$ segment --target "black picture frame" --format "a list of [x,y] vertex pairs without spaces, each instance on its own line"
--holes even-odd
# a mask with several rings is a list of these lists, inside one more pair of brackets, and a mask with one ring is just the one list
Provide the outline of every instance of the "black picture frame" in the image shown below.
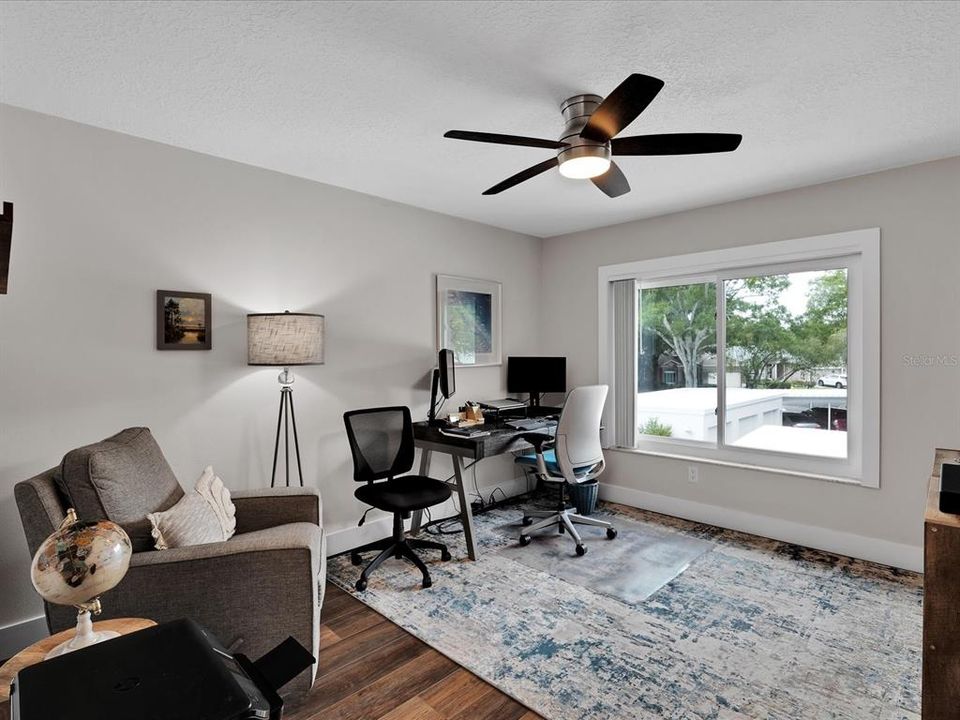
[[11,249],[12,228],[13,222],[13,203],[9,202],[2,202],[2,215],[0,215],[0,294],[7,294],[8,290],[8,280]]
[[[156,290],[157,350],[210,350],[212,346],[212,294],[182,291]],[[183,319],[181,300],[202,301],[202,308],[197,308],[195,302],[189,302],[187,319]],[[176,308],[167,308],[171,302],[175,304]]]

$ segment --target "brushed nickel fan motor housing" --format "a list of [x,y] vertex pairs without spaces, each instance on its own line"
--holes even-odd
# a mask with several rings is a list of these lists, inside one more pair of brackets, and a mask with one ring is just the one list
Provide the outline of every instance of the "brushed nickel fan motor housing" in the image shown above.
[[610,160],[610,142],[600,142],[580,137],[580,133],[602,101],[603,97],[593,94],[583,94],[570,97],[561,104],[561,111],[565,124],[559,140],[568,146],[558,151],[557,158],[561,164],[567,161],[582,157],[600,157]]

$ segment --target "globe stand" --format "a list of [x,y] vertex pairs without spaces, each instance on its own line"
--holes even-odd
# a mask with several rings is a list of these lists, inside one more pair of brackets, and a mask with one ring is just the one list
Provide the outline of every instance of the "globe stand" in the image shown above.
[[96,644],[103,641],[119,637],[120,633],[113,631],[94,631],[91,615],[100,613],[100,605],[98,598],[78,608],[76,633],[73,638],[60,644],[51,650],[45,656],[45,660],[55,657]]

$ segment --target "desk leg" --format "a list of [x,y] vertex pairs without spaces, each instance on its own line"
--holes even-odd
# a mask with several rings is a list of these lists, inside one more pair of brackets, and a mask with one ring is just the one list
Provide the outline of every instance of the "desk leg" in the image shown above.
[[[429,477],[430,464],[432,451],[427,449],[421,449],[421,459],[419,473],[420,476]],[[412,513],[410,532],[411,535],[416,535],[420,532],[423,514],[421,510],[417,510]]]
[[471,560],[477,560],[477,549],[475,541],[471,504],[466,492],[463,475],[463,463],[460,456],[454,455],[452,457],[457,485],[456,485],[461,511],[461,515],[468,555]]

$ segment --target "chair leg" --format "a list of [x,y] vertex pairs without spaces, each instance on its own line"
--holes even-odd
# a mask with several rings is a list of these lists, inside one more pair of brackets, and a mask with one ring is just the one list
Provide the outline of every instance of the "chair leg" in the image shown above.
[[593,526],[607,528],[613,527],[610,522],[573,514],[569,514],[568,517],[573,523]]
[[523,534],[527,534],[551,527],[560,523],[561,523],[560,514],[553,512],[545,519],[524,529]]
[[447,547],[445,544],[433,541],[416,538],[408,538],[405,543],[414,549],[418,549],[441,550],[441,559],[447,561],[451,559],[451,556]]
[[560,516],[563,524],[579,548],[583,546],[582,540],[569,515],[565,513]]
[[400,546],[400,550],[403,556],[413,562],[422,573],[422,588],[428,588],[433,584],[427,567],[420,557],[416,553],[408,544],[405,543]]
[[383,539],[369,543],[351,550],[351,561],[353,565],[358,566],[363,562],[361,554],[375,550],[379,551],[391,546],[395,541],[391,536]]
[[380,552],[367,566],[362,572],[356,584],[356,590],[361,591],[366,589],[368,577],[385,560],[395,554],[397,549],[396,545],[392,543]]

